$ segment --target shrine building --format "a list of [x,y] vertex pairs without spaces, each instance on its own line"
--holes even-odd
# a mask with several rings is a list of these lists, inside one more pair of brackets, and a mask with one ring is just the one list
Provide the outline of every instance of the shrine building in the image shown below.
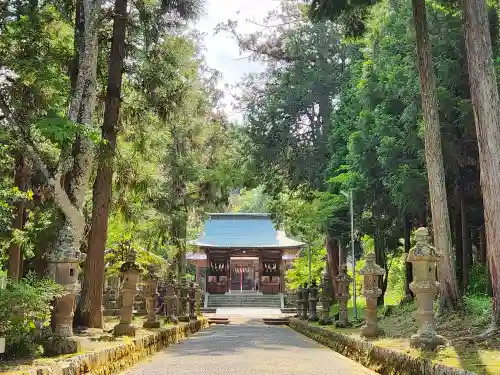
[[255,293],[272,294],[285,293],[284,274],[298,256],[301,248],[306,244],[287,237],[283,231],[277,230],[268,214],[260,213],[210,213],[204,224],[204,228],[200,237],[189,243],[197,247],[197,251],[186,254],[186,262],[196,265],[196,281],[206,291],[211,294]]

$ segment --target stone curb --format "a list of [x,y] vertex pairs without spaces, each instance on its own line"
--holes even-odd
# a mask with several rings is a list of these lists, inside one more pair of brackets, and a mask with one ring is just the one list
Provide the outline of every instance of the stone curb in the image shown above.
[[9,372],[9,375],[81,375],[85,374],[98,375],[109,375],[117,373],[133,365],[152,354],[164,348],[177,343],[191,335],[203,329],[208,327],[208,320],[204,318],[196,321],[193,321],[188,324],[155,330],[151,334],[136,338],[131,338],[129,343],[124,344],[111,348],[101,349],[79,355],[48,365],[38,366],[29,370]]
[[432,361],[411,356],[407,354],[373,344],[367,341],[359,339],[311,325],[296,318],[290,319],[289,327],[302,334],[324,345],[374,371],[382,375],[391,375],[395,374],[402,375],[476,375],[475,373],[437,363],[432,363]]

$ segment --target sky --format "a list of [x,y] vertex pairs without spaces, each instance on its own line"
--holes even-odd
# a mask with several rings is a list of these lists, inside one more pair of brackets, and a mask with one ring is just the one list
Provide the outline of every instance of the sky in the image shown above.
[[[242,55],[236,42],[226,33],[222,32],[215,35],[214,28],[220,23],[225,22],[229,19],[238,21],[238,29],[240,33],[248,34],[259,30],[259,27],[245,20],[261,22],[268,12],[275,9],[279,6],[279,0],[206,0],[205,14],[196,24],[196,28],[205,34],[204,42],[206,49],[206,59],[208,66],[221,72],[223,76],[221,85],[237,86],[245,74],[264,70],[263,64],[250,61]],[[231,94],[238,88],[226,92],[224,101],[226,112],[230,119],[241,122],[243,115],[233,108],[234,101]]]

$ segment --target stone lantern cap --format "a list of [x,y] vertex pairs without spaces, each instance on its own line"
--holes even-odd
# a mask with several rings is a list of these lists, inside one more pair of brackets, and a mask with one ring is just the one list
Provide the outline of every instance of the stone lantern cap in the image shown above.
[[120,270],[122,272],[133,271],[139,273],[141,272],[141,268],[136,262],[137,251],[133,248],[130,248],[127,252],[126,257],[126,261],[121,265]]
[[342,265],[340,270],[338,275],[337,275],[335,279],[337,283],[342,284],[348,284],[352,282],[352,278],[347,274],[347,267],[344,265]]
[[376,256],[374,253],[370,253],[366,255],[365,260],[365,264],[364,266],[359,272],[360,275],[375,275],[382,276],[385,274],[385,270],[381,267],[375,262],[376,258]]
[[406,259],[407,262],[418,262],[423,261],[434,262],[438,262],[442,257],[438,250],[433,246],[429,244],[429,232],[426,227],[421,227],[415,231],[416,245],[412,248],[410,250]]
[[147,267],[147,271],[148,271],[147,275],[148,279],[158,279],[157,273],[158,271],[158,266],[154,264],[148,264]]

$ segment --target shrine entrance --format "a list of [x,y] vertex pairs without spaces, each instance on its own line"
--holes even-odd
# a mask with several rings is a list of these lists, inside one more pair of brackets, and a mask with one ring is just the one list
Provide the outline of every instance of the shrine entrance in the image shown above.
[[258,275],[259,261],[259,257],[230,257],[230,292],[256,291],[258,288],[258,283],[259,279]]

